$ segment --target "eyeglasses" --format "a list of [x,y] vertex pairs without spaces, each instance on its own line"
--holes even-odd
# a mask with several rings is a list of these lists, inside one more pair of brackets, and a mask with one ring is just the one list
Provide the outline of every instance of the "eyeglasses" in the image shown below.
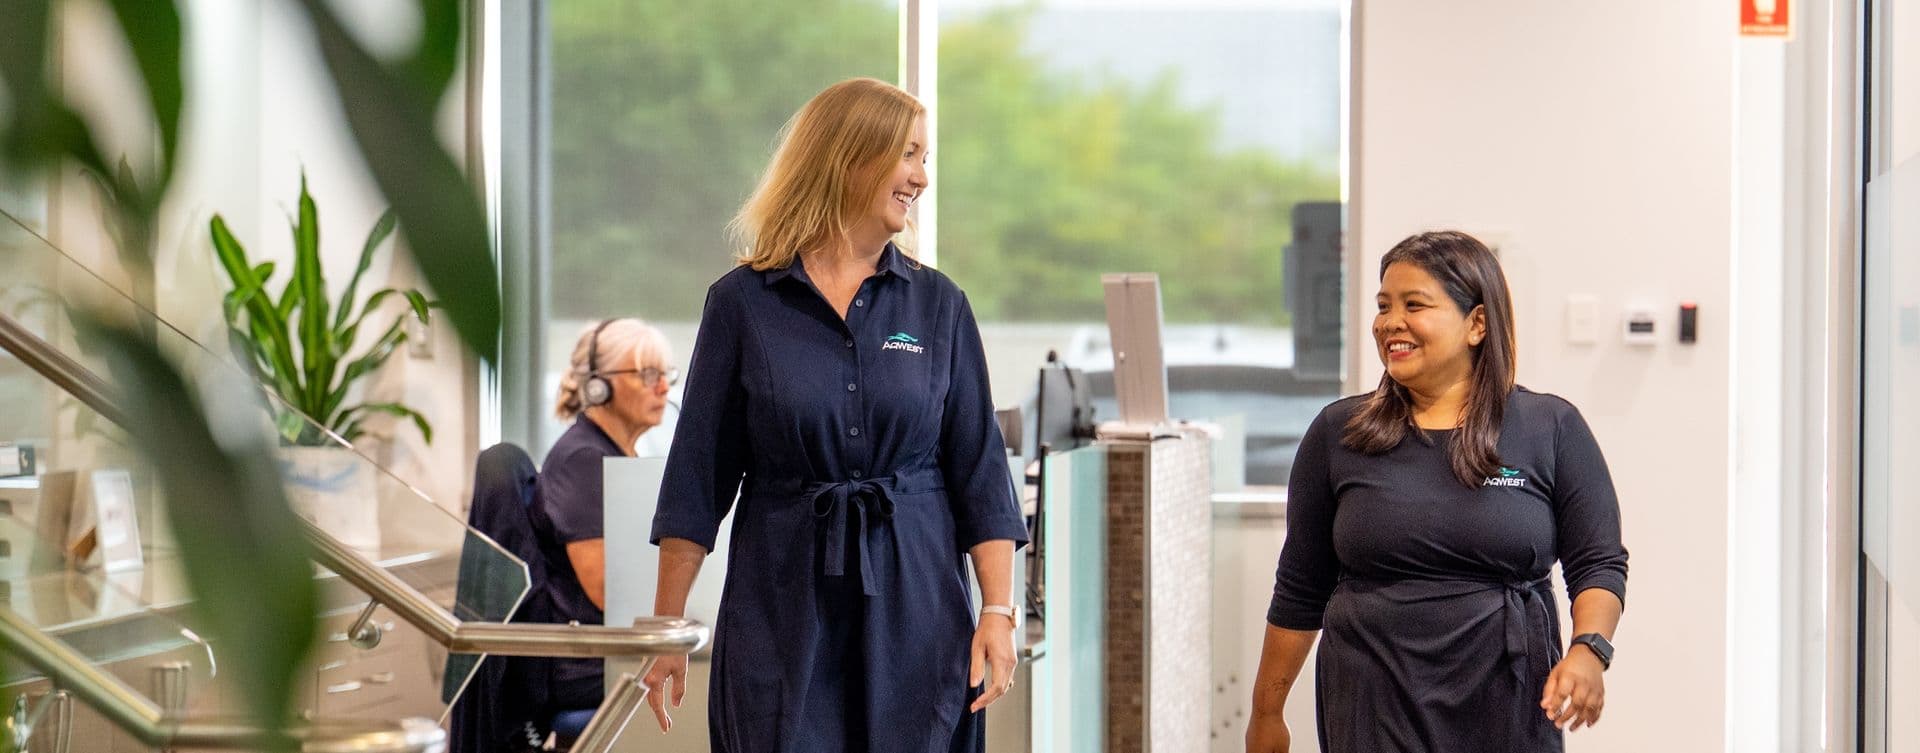
[[643,386],[654,389],[664,378],[666,384],[670,387],[677,385],[680,375],[677,368],[669,368],[664,370],[652,367],[642,369],[629,369],[607,370],[598,373],[603,376],[608,376],[622,374],[638,374]]

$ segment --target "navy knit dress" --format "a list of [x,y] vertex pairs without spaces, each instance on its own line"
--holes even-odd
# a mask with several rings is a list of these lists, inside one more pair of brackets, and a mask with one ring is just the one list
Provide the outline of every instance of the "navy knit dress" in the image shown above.
[[1279,628],[1321,631],[1316,669],[1319,738],[1324,753],[1534,753],[1563,750],[1562,737],[1538,705],[1547,678],[1563,651],[1549,569],[1561,564],[1571,598],[1589,588],[1603,588],[1624,598],[1627,565],[1616,495],[1601,451],[1579,412],[1563,399],[1516,388],[1507,401],[1498,450],[1503,468],[1471,489],[1454,477],[1447,448],[1450,431],[1411,432],[1399,445],[1380,455],[1363,455],[1340,445],[1346,422],[1366,398],[1346,398],[1327,407],[1312,423],[1298,451],[1289,488],[1287,541],[1281,554],[1268,621]]

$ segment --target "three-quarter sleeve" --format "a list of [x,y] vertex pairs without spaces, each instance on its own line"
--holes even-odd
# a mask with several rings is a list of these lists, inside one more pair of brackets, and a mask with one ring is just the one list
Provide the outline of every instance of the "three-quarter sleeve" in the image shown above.
[[738,494],[747,459],[745,391],[741,379],[742,336],[746,325],[741,304],[724,287],[730,280],[724,279],[710,287],[691,358],[681,411],[670,448],[650,538],[656,546],[663,538],[684,538],[712,551],[721,524]]
[[1568,403],[1556,415],[1553,499],[1559,554],[1570,600],[1589,588],[1601,588],[1616,594],[1624,605],[1628,554],[1622,543],[1620,511],[1613,483],[1600,447],[1582,416]]
[[986,541],[1006,539],[1015,541],[1016,548],[1028,543],[1027,531],[1014,491],[1004,441],[994,414],[983,345],[971,307],[962,292],[951,340],[949,389],[946,397],[939,455],[940,465],[954,518],[958,544],[964,550]]
[[1277,567],[1275,587],[1267,619],[1272,626],[1295,630],[1320,630],[1325,609],[1338,581],[1340,566],[1334,546],[1333,527],[1337,504],[1330,476],[1331,445],[1337,435],[1334,427],[1329,426],[1328,411],[1323,410],[1311,423],[1301,441],[1293,463],[1287,490],[1287,535]]

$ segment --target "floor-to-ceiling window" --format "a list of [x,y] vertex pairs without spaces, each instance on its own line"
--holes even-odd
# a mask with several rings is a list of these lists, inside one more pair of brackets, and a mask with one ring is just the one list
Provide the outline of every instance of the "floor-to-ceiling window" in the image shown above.
[[[537,391],[549,404],[577,337],[601,317],[640,316],[660,326],[669,337],[684,368],[707,286],[734,264],[725,228],[769,159],[779,128],[813,93],[838,80],[859,75],[898,80],[900,11],[897,0],[710,0],[568,0],[548,4],[550,93],[550,256],[547,267],[549,315],[542,328],[541,380]],[[532,439],[539,454],[563,429],[544,404],[534,406],[545,430]],[[641,439],[642,454],[664,454],[674,417],[669,410],[668,424]]]
[[[1284,484],[1298,437],[1319,409],[1338,395],[1342,376],[1344,70],[1347,0],[566,0],[501,0],[509,12],[532,11],[531,33],[503,24],[503,76],[531,90],[522,98],[505,86],[502,138],[523,142],[502,161],[503,266],[510,318],[506,351],[538,364],[522,377],[504,364],[502,433],[540,457],[563,427],[548,415],[574,339],[603,316],[638,315],[662,327],[686,367],[707,286],[734,264],[725,227],[765,167],[782,124],[813,94],[836,80],[865,75],[901,83],[933,106],[933,185],[920,202],[919,249],[968,292],[984,334],[996,405],[1033,407],[1037,373],[1049,351],[1086,372],[1097,396],[1097,419],[1115,419],[1101,273],[1157,272],[1163,290],[1171,411],[1177,418],[1218,420],[1230,434],[1220,486]],[[1215,652],[1217,661],[1250,665],[1257,655],[1259,594],[1233,594],[1233,619],[1254,641]],[[1252,592],[1267,590],[1277,541],[1268,539],[1250,558]],[[666,424],[641,437],[640,454],[665,453],[677,415],[670,409]]]
[[1108,373],[1112,365],[1099,272],[1157,272],[1161,283],[1172,412],[1179,417],[1223,420],[1243,433],[1247,483],[1284,485],[1298,437],[1314,414],[1338,393],[1342,3],[1336,0],[1269,2],[1203,0],[941,0],[939,20],[939,245],[941,266],[969,291],[994,368],[994,395],[1004,404],[1029,396],[1048,351],[1091,374],[1097,396],[1096,419],[1116,419]]
[[1912,460],[1920,455],[1920,298],[1920,7],[1888,0],[1867,3],[1866,200],[1864,273],[1862,542],[1864,551],[1863,742],[1866,751],[1920,751],[1920,747],[1920,677],[1920,468]]
[[[968,292],[980,316],[999,405],[1031,403],[1036,371],[1050,350],[1091,373],[1097,392],[1111,391],[1099,273],[1152,270],[1163,278],[1173,413],[1245,426],[1246,482],[1283,484],[1296,438],[1316,410],[1339,391],[1341,69],[1341,0],[1159,2],[951,0],[811,0],[773,3],[580,0],[545,4],[548,161],[544,316],[535,311],[539,368],[530,387],[506,394],[506,400],[549,401],[575,337],[601,317],[636,314],[663,326],[684,366],[706,286],[733,263],[724,227],[764,166],[780,126],[809,96],[834,80],[863,75],[902,82],[902,60],[934,59],[923,94],[936,105],[935,184],[922,202],[940,218],[923,244]],[[540,451],[562,427],[548,419],[531,431],[508,429]],[[929,32],[903,37],[905,11],[933,10]],[[642,441],[642,452],[664,450],[673,415]],[[1102,399],[1097,418],[1114,418],[1112,403]]]

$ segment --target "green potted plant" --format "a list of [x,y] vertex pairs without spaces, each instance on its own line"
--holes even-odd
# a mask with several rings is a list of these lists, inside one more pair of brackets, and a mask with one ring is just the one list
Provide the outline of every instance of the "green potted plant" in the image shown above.
[[[277,266],[273,261],[254,262],[217,213],[210,222],[214,251],[232,286],[222,303],[233,351],[283,402],[273,405],[290,500],[300,513],[352,546],[377,552],[379,539],[376,475],[369,463],[333,437],[350,445],[365,434],[365,419],[382,413],[410,420],[431,444],[432,426],[421,413],[399,402],[355,401],[354,387],[381,366],[408,340],[407,319],[428,324],[434,305],[416,289],[381,288],[357,302],[358,288],[376,250],[395,230],[395,214],[386,211],[369,232],[350,280],[337,300],[329,296],[320,257],[318,214],[303,173],[296,216],[290,219],[294,242],[293,271],[277,294],[268,288]],[[409,304],[382,327],[373,318],[383,303],[395,297]],[[380,331],[367,347],[358,347],[362,332]]]

